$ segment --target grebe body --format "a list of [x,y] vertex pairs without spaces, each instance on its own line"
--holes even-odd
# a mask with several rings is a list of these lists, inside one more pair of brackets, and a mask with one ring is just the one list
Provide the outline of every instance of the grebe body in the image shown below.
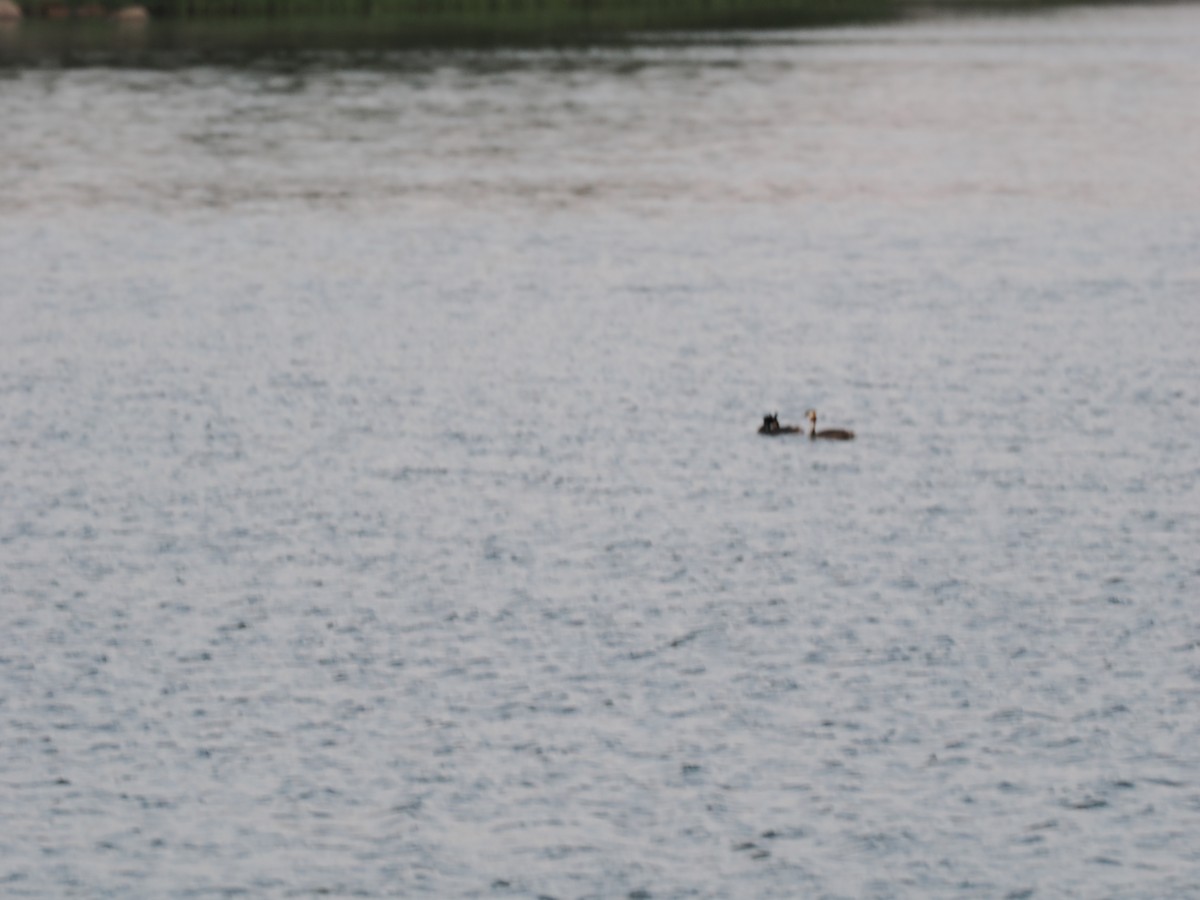
[[772,414],[764,415],[762,424],[758,430],[758,434],[772,436],[801,433],[802,430],[800,426],[788,425],[780,425],[777,414]]
[[853,440],[855,436],[853,431],[842,429],[826,429],[818,432],[816,425],[817,421],[817,415],[816,411],[811,409],[807,411],[806,416],[810,423],[810,429],[809,434],[810,440],[843,440],[841,441]]

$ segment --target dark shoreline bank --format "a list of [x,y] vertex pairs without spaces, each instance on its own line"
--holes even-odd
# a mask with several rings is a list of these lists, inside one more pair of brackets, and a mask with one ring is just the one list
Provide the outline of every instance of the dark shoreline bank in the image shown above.
[[0,66],[39,63],[70,65],[110,64],[156,65],[203,60],[234,60],[311,51],[370,53],[440,47],[534,46],[621,42],[632,37],[683,32],[809,28],[881,23],[924,14],[984,12],[1028,12],[1078,5],[1078,0],[940,0],[922,3],[911,0],[151,0],[135,5],[126,0],[0,0]]

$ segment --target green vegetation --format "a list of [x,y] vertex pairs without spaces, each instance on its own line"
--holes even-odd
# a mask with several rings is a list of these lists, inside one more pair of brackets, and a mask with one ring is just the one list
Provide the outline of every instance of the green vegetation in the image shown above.
[[769,18],[779,16],[825,19],[839,15],[842,7],[853,7],[861,3],[834,0],[150,0],[145,4],[152,14],[167,16],[214,16],[231,15],[368,17],[375,18],[444,18],[464,21],[508,19],[570,22],[655,23],[679,19],[722,19]]
[[[63,61],[104,60],[113,51],[123,56],[246,56],[302,50],[338,49],[352,52],[437,46],[463,46],[613,41],[637,34],[677,31],[813,27],[892,20],[920,9],[950,8],[1021,9],[1069,5],[1072,0],[18,0],[24,21],[0,21],[0,63],[57,57]],[[112,14],[134,4],[149,15],[145,23],[137,17],[115,26]]]
[[317,49],[363,51],[421,46],[531,44],[617,40],[634,33],[749,28],[809,27],[884,20],[898,16],[899,0],[140,0],[150,19],[136,28],[116,29],[108,15],[136,0],[22,0],[26,18],[18,33],[0,34],[0,60],[52,56],[80,58],[114,49],[123,54],[133,52],[238,55]]
[[878,19],[891,13],[895,0],[159,0],[147,7],[165,17],[259,16],[302,20],[331,19],[428,32],[451,31],[477,34],[507,35],[588,32],[624,32],[650,29],[800,26]]
[[34,17],[90,16],[134,3],[145,7],[155,19],[221,18],[226,17],[253,18],[368,18],[378,20],[439,20],[465,22],[531,21],[652,27],[665,23],[688,22],[692,23],[838,21],[873,15],[895,5],[895,0],[139,0],[19,0],[27,15]]

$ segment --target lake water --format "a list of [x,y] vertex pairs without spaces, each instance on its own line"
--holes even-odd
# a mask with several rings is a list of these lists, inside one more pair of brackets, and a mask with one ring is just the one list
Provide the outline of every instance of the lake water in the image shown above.
[[[1090,7],[1039,16],[925,19],[865,28],[670,38],[602,48],[303,56],[239,66],[15,67],[0,71],[0,894],[15,897],[383,896],[576,898],[1197,897],[1200,881],[1200,6]],[[809,406],[858,437],[845,444],[756,434],[764,412],[798,423]]]

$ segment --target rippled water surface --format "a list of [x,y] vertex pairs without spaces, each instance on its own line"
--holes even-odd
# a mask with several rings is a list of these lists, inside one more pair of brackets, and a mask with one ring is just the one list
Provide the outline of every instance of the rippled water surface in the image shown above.
[[[239,67],[11,68],[0,72],[0,892],[6,896],[865,897],[1192,897],[1200,895],[1200,140],[1200,7],[1182,5],[643,43],[599,49],[303,57]],[[756,435],[764,411],[796,423],[810,406],[858,438],[846,444]]]

